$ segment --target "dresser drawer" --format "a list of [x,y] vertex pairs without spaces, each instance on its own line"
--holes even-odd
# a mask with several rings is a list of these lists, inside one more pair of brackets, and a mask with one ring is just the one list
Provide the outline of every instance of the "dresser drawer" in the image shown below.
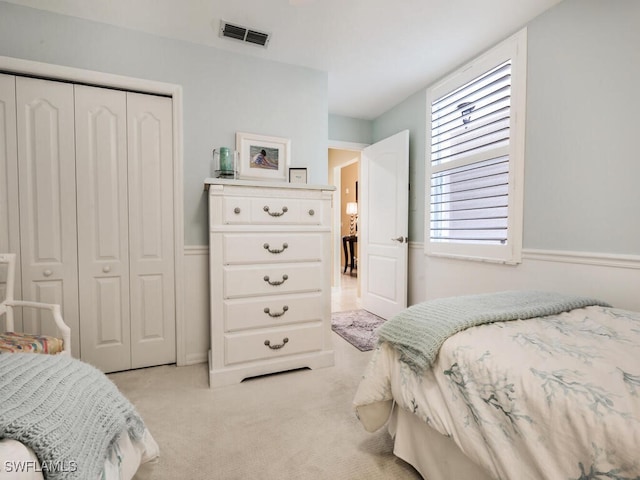
[[323,236],[318,233],[253,233],[249,234],[223,234],[223,264],[239,264],[300,261],[319,261],[322,257],[322,251]]
[[324,284],[323,271],[320,262],[312,263],[288,264],[273,264],[253,266],[223,266],[224,295],[225,299],[263,295],[275,295],[300,292],[320,291]]
[[323,305],[323,297],[319,292],[310,294],[300,294],[271,296],[248,299],[241,299],[225,300],[223,313],[224,319],[224,331],[228,332],[256,328],[261,328],[313,321],[320,321],[323,317],[324,312]]
[[323,338],[322,323],[317,323],[267,330],[246,332],[225,335],[225,364],[232,364],[273,358],[321,350],[323,345]]
[[320,225],[324,217],[323,210],[326,202],[320,199],[279,198],[225,197],[222,204],[222,219],[224,224],[278,225],[288,225],[292,224],[305,225]]

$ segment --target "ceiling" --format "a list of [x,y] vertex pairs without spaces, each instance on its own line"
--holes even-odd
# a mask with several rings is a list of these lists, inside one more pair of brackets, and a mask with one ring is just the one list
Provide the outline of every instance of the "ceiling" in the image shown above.
[[[329,113],[364,119],[374,119],[395,105],[524,26],[532,19],[562,0],[5,0],[12,3],[105,23],[275,61],[308,67],[328,72],[328,91]],[[219,37],[218,32],[221,20],[271,34],[267,48]]]

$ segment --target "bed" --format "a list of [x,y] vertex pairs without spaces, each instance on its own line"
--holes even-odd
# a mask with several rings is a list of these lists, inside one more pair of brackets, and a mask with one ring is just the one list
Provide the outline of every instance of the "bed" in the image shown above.
[[386,322],[379,330],[380,341],[358,387],[354,400],[356,414],[367,431],[374,431],[386,425],[394,439],[394,453],[414,466],[423,477],[430,480],[461,479],[640,479],[640,313],[616,309],[598,300],[547,292],[521,291],[440,299],[413,306]]
[[44,355],[29,353],[0,353],[0,480],[66,479],[97,480],[132,479],[141,465],[154,463],[159,454],[158,445],[133,406],[104,374],[90,365],[65,355]]

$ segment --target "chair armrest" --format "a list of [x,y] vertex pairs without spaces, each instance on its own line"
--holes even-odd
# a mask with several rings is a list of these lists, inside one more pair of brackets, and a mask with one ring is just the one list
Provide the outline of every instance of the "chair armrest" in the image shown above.
[[71,329],[64,321],[61,314],[61,309],[60,305],[28,301],[10,300],[5,300],[4,305],[11,307],[22,307],[44,309],[51,311],[55,323],[62,335],[63,343],[63,352],[71,356]]

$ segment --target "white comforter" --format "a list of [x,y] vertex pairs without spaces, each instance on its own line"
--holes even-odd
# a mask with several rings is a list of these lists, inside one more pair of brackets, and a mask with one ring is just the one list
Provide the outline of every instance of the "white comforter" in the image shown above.
[[389,344],[384,343],[376,350],[360,384],[354,400],[358,416],[367,430],[374,431],[385,424],[394,400],[399,406],[412,412],[437,431],[452,438],[464,453],[498,479],[634,479],[640,477],[640,314],[616,309],[592,306],[557,315],[520,321],[501,322],[470,328],[451,337],[442,345],[433,369],[418,377],[399,357]]

